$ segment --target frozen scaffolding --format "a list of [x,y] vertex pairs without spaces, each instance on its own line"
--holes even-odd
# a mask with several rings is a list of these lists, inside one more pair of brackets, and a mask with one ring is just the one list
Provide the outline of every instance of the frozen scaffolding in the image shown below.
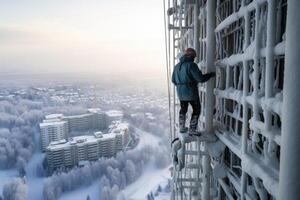
[[[285,55],[287,8],[287,0],[168,0],[167,5],[168,37],[168,73],[172,72],[171,66],[175,65],[179,57],[185,48],[192,47],[198,51],[197,64],[204,73],[216,70],[217,75],[215,81],[210,81],[199,86],[199,95],[202,108],[198,130],[214,131],[219,141],[213,144],[196,140],[189,141],[181,140],[180,160],[184,169],[173,167],[173,192],[172,199],[260,199],[264,200],[279,199],[279,172],[281,145],[282,110],[284,87]],[[172,100],[172,139],[181,138],[178,134],[178,103],[174,87],[170,85]],[[295,6],[300,4],[294,0]]]

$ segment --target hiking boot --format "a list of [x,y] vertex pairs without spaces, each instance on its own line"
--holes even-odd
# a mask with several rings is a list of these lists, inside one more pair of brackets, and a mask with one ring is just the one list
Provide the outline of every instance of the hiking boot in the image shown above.
[[187,126],[186,128],[185,125],[186,119],[186,115],[180,114],[179,117],[179,125],[180,133],[186,133],[188,130]]
[[197,127],[198,123],[198,116],[195,115],[191,117],[190,123],[189,132],[196,132]]
[[196,129],[192,129],[190,128],[188,132],[189,135],[197,135],[198,136],[199,135],[200,137],[201,133],[202,132],[197,132],[197,130]]
[[188,128],[186,127],[181,127],[180,129],[180,133],[187,133],[188,132]]

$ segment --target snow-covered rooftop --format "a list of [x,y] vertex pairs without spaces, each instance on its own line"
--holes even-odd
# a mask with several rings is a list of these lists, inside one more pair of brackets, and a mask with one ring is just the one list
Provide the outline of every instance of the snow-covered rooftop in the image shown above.
[[112,133],[118,133],[122,132],[122,131],[127,129],[129,128],[129,124],[125,122],[116,121],[118,122],[114,122],[116,123],[112,125],[111,124],[109,132]]
[[53,126],[65,124],[68,122],[64,121],[50,121],[52,120],[48,121],[47,120],[45,121],[41,123],[40,122],[40,127]]
[[92,108],[88,109],[88,112],[93,113],[97,113],[101,112],[101,109],[99,108]]
[[48,114],[50,115],[46,115],[45,118],[46,119],[55,119],[64,117],[64,115],[62,114]]
[[119,110],[108,110],[110,111],[106,111],[106,114],[110,117],[123,117],[123,112]]
[[86,113],[84,114],[69,116],[65,116],[66,119],[71,119],[80,118],[84,117],[89,116],[92,114],[90,113]]
[[93,134],[95,135],[89,135],[77,136],[72,138],[71,137],[69,141],[63,140],[52,142],[50,144],[47,148],[49,150],[53,150],[51,151],[58,150],[70,147],[73,145],[83,146],[87,144],[97,143],[99,141],[103,141],[113,139],[116,137],[116,133],[101,134],[103,133],[101,132],[97,132]]

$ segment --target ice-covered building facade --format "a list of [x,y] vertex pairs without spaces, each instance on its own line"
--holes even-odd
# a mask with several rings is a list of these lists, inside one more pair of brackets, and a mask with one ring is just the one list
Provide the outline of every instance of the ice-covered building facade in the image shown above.
[[[217,71],[215,80],[199,85],[199,95],[202,107],[198,130],[214,131],[218,139],[217,143],[207,143],[197,139],[190,142],[182,142],[181,159],[184,163],[184,168],[178,171],[174,165],[172,172],[173,182],[172,199],[254,199],[270,200],[275,199],[300,199],[300,173],[299,148],[300,112],[297,104],[300,100],[300,91],[297,87],[300,71],[297,61],[299,57],[300,17],[299,13],[300,1],[294,0],[164,0],[165,11],[167,72],[170,79],[174,64],[178,63],[178,58],[186,47],[194,47],[198,53],[196,60],[200,69],[205,72]],[[169,81],[170,109],[171,140],[178,138],[178,115],[179,105],[174,86]]]

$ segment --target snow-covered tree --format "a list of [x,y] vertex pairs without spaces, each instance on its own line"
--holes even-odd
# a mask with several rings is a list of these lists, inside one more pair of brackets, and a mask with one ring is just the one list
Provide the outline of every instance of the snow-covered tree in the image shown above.
[[109,180],[105,175],[101,177],[100,182],[100,188],[106,187],[110,187],[110,185],[111,185]]
[[98,199],[103,200],[111,200],[111,191],[110,187],[106,186],[105,185],[102,189],[101,187],[100,194],[100,198]]
[[21,177],[25,176],[26,172],[25,170],[26,162],[24,158],[22,157],[18,157],[17,160],[16,166],[18,170],[19,174]]
[[6,200],[27,200],[27,186],[24,180],[18,178],[9,183],[4,185],[3,188],[3,198]]
[[125,175],[126,177],[126,181],[127,179],[128,183],[132,183],[137,177],[135,164],[132,162],[134,161],[128,160],[127,159],[126,164],[124,170]]

